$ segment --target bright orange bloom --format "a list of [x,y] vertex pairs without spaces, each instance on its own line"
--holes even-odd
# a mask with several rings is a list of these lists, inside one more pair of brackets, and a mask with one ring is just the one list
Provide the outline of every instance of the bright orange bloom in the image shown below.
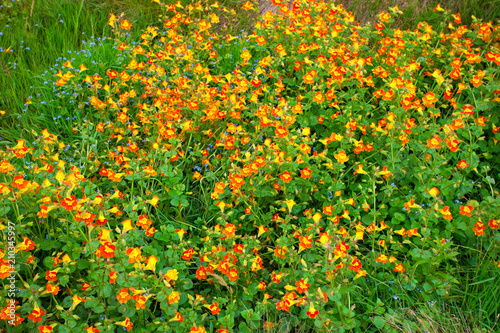
[[168,302],[169,304],[173,304],[178,303],[178,302],[180,299],[180,293],[174,290],[168,297]]
[[469,217],[471,216],[471,212],[472,212],[474,208],[470,205],[465,205],[467,206],[460,206],[460,214],[465,216],[465,215]]
[[23,236],[23,241],[20,245],[19,243],[19,248],[20,250],[29,251],[33,250],[36,245],[35,242],[26,237]]
[[113,244],[107,241],[97,249],[95,253],[97,255],[95,256],[106,258],[111,258],[115,256],[114,250],[116,249],[116,246]]
[[451,221],[452,219],[452,215],[449,209],[451,208],[449,206],[445,206],[440,212],[443,214],[443,218],[448,220]]
[[215,302],[212,304],[207,306],[209,310],[210,310],[212,315],[216,315],[220,313],[220,309],[217,302]]
[[461,160],[458,162],[458,166],[456,166],[460,169],[464,169],[470,166],[471,165],[467,164],[466,160]]
[[194,253],[194,249],[192,248],[187,249],[189,250],[185,250],[182,256],[182,259],[189,261],[190,261]]
[[339,161],[337,162],[343,164],[349,160],[349,159],[344,150],[343,150],[333,156]]
[[206,329],[202,326],[196,327],[198,326],[194,325],[189,332],[190,333],[206,333]]
[[35,323],[37,322],[41,322],[42,321],[42,317],[46,314],[46,312],[39,308],[37,303],[36,302],[34,308],[32,312],[28,317],[30,319]]
[[114,271],[110,272],[108,275],[110,278],[110,283],[112,284],[116,283],[117,273]]
[[124,317],[126,318],[125,320],[121,322],[117,322],[116,324],[123,326],[128,330],[126,331],[130,331],[132,329],[133,325],[134,324],[130,321],[129,317]]
[[427,146],[430,148],[438,149],[442,147],[440,146],[441,138],[439,136],[435,135],[434,136],[434,137],[430,139],[427,140]]
[[362,265],[359,259],[353,259],[353,260],[350,266],[349,265],[349,269],[355,272],[356,272],[361,269]]
[[228,276],[230,281],[236,281],[238,278],[238,270],[236,268],[232,268],[229,273]]
[[310,284],[303,280],[305,279],[302,278],[298,281],[296,281],[297,292],[302,293],[303,293],[309,289]]
[[287,131],[286,127],[280,126],[278,126],[275,131],[275,134],[279,137],[284,138],[288,136],[288,129]]
[[287,183],[291,181],[293,179],[290,173],[291,172],[286,171],[280,176],[280,179],[284,180],[282,181],[286,183]]
[[319,313],[319,311],[315,309],[313,304],[311,302],[309,309],[306,314],[312,319],[314,319]]
[[14,180],[11,184],[12,187],[17,188],[20,190],[24,189],[28,187],[30,183],[29,181],[24,180],[24,176],[20,175],[16,175],[15,177],[14,175]]
[[405,270],[404,266],[402,265],[404,264],[399,263],[399,265],[398,263],[394,269],[395,272],[403,273]]
[[474,224],[473,232],[477,235],[475,236],[481,236],[485,234],[484,229],[485,231],[486,225],[485,227],[484,223],[480,220]]
[[51,294],[57,295],[60,290],[59,286],[50,284],[51,283],[47,283],[46,288],[48,293],[53,293]]
[[117,296],[116,297],[120,304],[124,304],[128,302],[132,297],[129,293],[127,288],[121,288]]
[[427,107],[435,106],[433,105],[438,101],[433,92],[428,92],[422,99],[423,104]]
[[121,28],[126,30],[130,30],[131,26],[132,26],[129,22],[128,20],[123,20],[121,23]]
[[14,166],[8,161],[7,160],[3,160],[0,164],[0,173],[8,173],[10,171],[15,170]]
[[279,284],[281,281],[282,276],[283,278],[283,273],[279,272],[281,273],[275,274],[273,271],[272,276],[272,278],[273,282]]
[[499,229],[500,224],[498,220],[490,219],[489,222],[489,227],[493,229]]
[[54,327],[46,325],[42,325],[38,327],[39,332],[42,333],[48,333],[52,332],[53,328]]
[[72,196],[61,199],[61,204],[65,209],[70,211],[75,210],[78,203],[75,196],[74,195],[70,195]]
[[46,271],[46,280],[50,282],[51,281],[57,281],[57,272],[55,271]]
[[300,171],[301,175],[302,178],[307,179],[311,178],[312,171],[308,168],[304,168],[306,169]]
[[204,266],[200,266],[196,272],[196,278],[200,280],[202,280],[207,279],[206,268]]
[[429,190],[426,190],[424,191],[433,197],[437,197],[435,196],[439,195],[440,191],[435,187],[433,187]]
[[377,262],[386,263],[388,262],[388,258],[387,256],[383,254],[379,254],[377,258],[374,260]]
[[331,205],[327,205],[329,206],[323,207],[323,212],[325,215],[329,215],[329,216],[333,215],[333,207]]
[[136,247],[137,248],[128,248],[126,252],[129,258],[129,263],[139,262],[141,258],[141,251],[140,249]]

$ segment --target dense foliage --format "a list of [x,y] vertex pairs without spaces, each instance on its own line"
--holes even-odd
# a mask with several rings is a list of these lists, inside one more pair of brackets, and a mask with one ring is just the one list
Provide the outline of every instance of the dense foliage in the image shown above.
[[[434,28],[423,21],[414,32],[390,28],[399,8],[380,14],[376,25],[361,27],[342,7],[320,1],[294,1],[292,8],[280,4],[280,15],[266,14],[250,36],[220,36],[210,30],[228,10],[213,4],[168,5],[163,29],[148,27],[137,44],[124,38],[131,23],[111,14],[109,23],[118,39],[115,61],[104,66],[68,61],[54,75],[53,101],[28,100],[29,106],[55,116],[33,143],[21,138],[15,146],[0,151],[0,193],[4,251],[0,251],[0,276],[4,285],[1,318],[9,323],[10,277],[17,288],[13,332],[114,332],[118,326],[130,331],[179,332],[285,330],[292,326],[325,331],[391,331],[384,318],[387,310],[415,300],[426,302],[447,298],[459,282],[457,263],[467,259],[478,275],[483,270],[498,279],[500,268],[500,199],[497,182],[499,178],[500,27],[476,21],[470,28],[461,24],[461,17],[442,10],[443,25]],[[491,319],[500,312],[493,293],[482,305]],[[242,8],[255,11],[250,1]],[[8,264],[15,251],[15,265]]]

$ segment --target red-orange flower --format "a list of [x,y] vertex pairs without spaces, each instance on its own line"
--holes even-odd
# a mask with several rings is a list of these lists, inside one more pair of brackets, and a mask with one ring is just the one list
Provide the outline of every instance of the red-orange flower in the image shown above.
[[132,297],[129,293],[127,288],[121,288],[117,296],[116,297],[120,304],[124,304],[128,302]]
[[402,265],[404,264],[399,263],[399,265],[398,263],[394,269],[395,272],[403,273],[405,270],[404,266]]
[[52,332],[53,328],[54,327],[46,325],[42,325],[38,327],[39,332],[42,333],[48,333]]
[[310,284],[302,278],[298,281],[296,281],[297,292],[302,293],[303,293],[308,290],[308,289],[310,286]]
[[319,313],[319,311],[315,309],[313,304],[311,302],[309,309],[306,314],[312,319],[314,319]]
[[290,172],[286,171],[280,176],[280,179],[284,180],[283,181],[283,182],[287,183],[291,181],[292,180],[292,176],[291,176]]
[[37,322],[41,322],[42,318],[46,313],[46,312],[39,308],[37,303],[36,302],[34,308],[32,312],[28,317],[30,319],[35,323]]
[[427,146],[430,148],[438,149],[442,147],[440,145],[441,139],[439,136],[435,135],[434,134],[433,138],[427,140]]
[[474,208],[470,205],[465,205],[467,206],[460,206],[460,212],[458,212],[462,215],[470,217],[472,212]]
[[302,178],[307,179],[311,178],[312,172],[309,168],[306,167],[305,169],[300,171],[301,175]]

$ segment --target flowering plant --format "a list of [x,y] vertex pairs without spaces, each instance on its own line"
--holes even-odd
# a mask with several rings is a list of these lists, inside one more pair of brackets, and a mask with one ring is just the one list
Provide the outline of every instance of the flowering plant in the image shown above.
[[[0,152],[2,230],[15,221],[15,267],[10,266],[2,250],[0,279],[16,273],[19,292],[14,325],[22,331],[37,329],[41,332],[114,332],[116,327],[166,332],[249,331],[275,328],[284,313],[292,325],[327,330],[378,330],[386,325],[381,320],[387,306],[404,297],[420,297],[425,301],[449,295],[458,273],[452,269],[460,254],[457,246],[476,246],[487,254],[480,264],[499,273],[499,220],[500,198],[495,180],[500,168],[494,156],[500,151],[498,120],[500,47],[499,27],[477,21],[472,27],[462,26],[456,16],[443,12],[443,24],[436,29],[423,21],[414,32],[390,28],[399,8],[380,14],[376,25],[361,27],[343,7],[319,1],[294,1],[292,8],[275,0],[279,14],[266,13],[251,34],[241,39],[211,33],[225,9],[216,4],[162,5],[167,14],[162,29],[151,27],[142,33],[140,44],[122,39],[117,44],[123,64],[91,75],[85,65],[68,63],[55,76],[56,88],[79,95],[79,119],[68,133],[45,129],[32,145],[21,137],[16,144]],[[109,23],[120,39],[132,24],[111,14]],[[239,59],[219,55],[236,41],[241,47]],[[243,7],[251,12],[255,6],[249,1]],[[7,305],[0,316],[9,321]],[[65,93],[57,95],[64,105]],[[66,150],[65,138],[73,141]],[[228,61],[235,66],[226,72]]]

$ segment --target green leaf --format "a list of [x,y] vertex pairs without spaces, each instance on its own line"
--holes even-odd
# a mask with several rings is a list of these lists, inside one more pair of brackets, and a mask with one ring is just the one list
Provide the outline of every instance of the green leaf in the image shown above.
[[376,316],[373,321],[375,325],[378,329],[382,329],[385,325],[384,320],[384,318],[379,316]]
[[106,298],[111,296],[113,289],[109,284],[107,285],[105,285],[103,289],[103,294],[105,298],[106,296]]
[[66,286],[69,281],[69,277],[68,275],[65,275],[58,277],[58,280],[63,287]]
[[240,322],[239,327],[239,329],[241,332],[250,333],[252,332],[248,326],[247,326],[246,322]]
[[81,259],[77,261],[78,269],[83,270],[89,267],[90,266],[90,262],[89,261],[84,259]]

